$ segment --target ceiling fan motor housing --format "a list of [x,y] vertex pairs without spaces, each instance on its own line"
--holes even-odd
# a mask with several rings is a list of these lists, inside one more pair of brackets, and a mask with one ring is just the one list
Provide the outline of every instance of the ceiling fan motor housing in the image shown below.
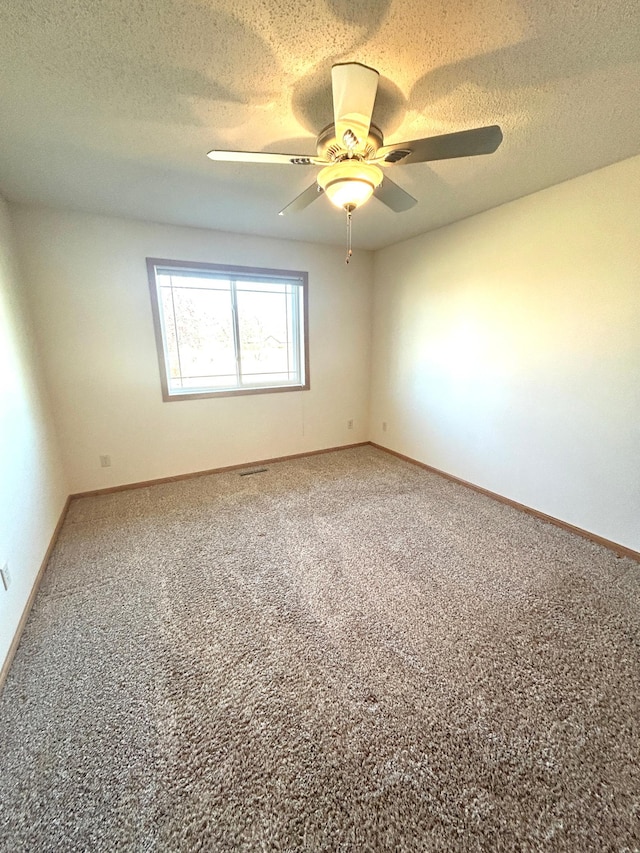
[[318,157],[324,159],[336,162],[351,156],[357,156],[362,159],[372,159],[383,144],[383,134],[373,123],[369,129],[369,133],[365,144],[352,148],[348,148],[343,140],[337,140],[335,126],[333,123],[324,128],[317,137],[317,149]]

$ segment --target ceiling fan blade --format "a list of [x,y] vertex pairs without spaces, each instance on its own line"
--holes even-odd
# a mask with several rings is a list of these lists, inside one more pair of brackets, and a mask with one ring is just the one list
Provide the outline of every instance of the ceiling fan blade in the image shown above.
[[392,181],[385,175],[382,182],[374,191],[374,196],[383,203],[395,212],[402,212],[408,210],[416,204],[417,200],[404,190],[397,184]]
[[208,152],[207,156],[214,161],[253,163],[276,164],[311,165],[322,165],[329,161],[313,156],[265,152],[252,152],[220,150],[213,150]]
[[[349,148],[363,148],[366,144],[378,86],[379,75],[377,71],[359,63],[336,64],[332,68],[332,84],[335,132],[338,142]],[[347,132],[353,133],[355,141]]]
[[378,150],[375,160],[390,163],[400,162],[404,164],[487,154],[493,153],[499,146],[503,138],[502,132],[499,126],[493,125],[443,135],[384,146]]
[[280,216],[286,215],[303,210],[305,208],[322,195],[324,190],[315,182],[308,187],[283,209],[279,213]]

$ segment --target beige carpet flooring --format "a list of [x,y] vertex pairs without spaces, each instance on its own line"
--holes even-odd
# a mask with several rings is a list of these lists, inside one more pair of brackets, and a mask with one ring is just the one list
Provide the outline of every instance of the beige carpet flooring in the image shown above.
[[372,448],[366,447],[269,465],[266,472],[244,477],[232,472],[73,502],[0,700],[0,850],[9,851],[605,851],[628,853],[640,850],[640,567],[635,563]]

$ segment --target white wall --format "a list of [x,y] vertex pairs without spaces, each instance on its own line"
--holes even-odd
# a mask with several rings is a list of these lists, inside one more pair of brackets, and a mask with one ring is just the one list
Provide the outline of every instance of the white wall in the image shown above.
[[8,592],[0,585],[0,667],[4,663],[42,561],[63,508],[68,492],[47,400],[41,386],[36,351],[24,302],[24,295],[15,261],[11,228],[6,204],[0,199],[0,567],[8,563],[11,581]]
[[[359,251],[348,268],[339,248],[154,224],[39,208],[12,206],[12,215],[31,288],[31,305],[54,403],[72,492],[83,491],[368,440],[372,255]],[[310,391],[164,403],[162,399],[145,263],[146,256],[309,271]],[[112,468],[99,468],[99,454],[112,456]],[[346,429],[349,418],[355,421],[353,430]]]
[[571,181],[375,254],[374,346],[371,415],[372,440],[449,473],[633,549],[640,550],[640,198],[640,156]]

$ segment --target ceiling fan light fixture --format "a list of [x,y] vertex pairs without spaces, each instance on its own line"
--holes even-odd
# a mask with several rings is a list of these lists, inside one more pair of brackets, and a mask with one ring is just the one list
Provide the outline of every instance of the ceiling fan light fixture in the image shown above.
[[332,204],[341,209],[353,210],[363,205],[371,196],[376,188],[382,182],[383,176],[382,170],[378,166],[353,159],[348,159],[326,167],[319,172],[317,180],[318,184],[325,192]]

